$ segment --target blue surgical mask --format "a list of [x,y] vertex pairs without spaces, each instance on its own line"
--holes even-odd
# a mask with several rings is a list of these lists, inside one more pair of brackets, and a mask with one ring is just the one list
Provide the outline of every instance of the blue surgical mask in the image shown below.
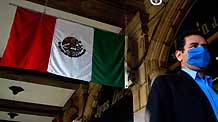
[[206,68],[209,63],[210,59],[210,55],[207,49],[206,50],[203,46],[199,46],[199,47],[191,49],[188,50],[188,57],[187,64],[198,67],[202,69]]

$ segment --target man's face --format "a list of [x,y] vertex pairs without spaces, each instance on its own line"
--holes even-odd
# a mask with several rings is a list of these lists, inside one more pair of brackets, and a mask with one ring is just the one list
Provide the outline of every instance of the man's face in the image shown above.
[[185,68],[187,68],[197,71],[203,70],[201,68],[187,64],[188,54],[188,50],[194,48],[198,47],[199,46],[207,46],[207,44],[206,40],[202,37],[198,35],[191,35],[186,37],[185,36],[185,40],[184,51],[181,51],[177,50],[176,53],[177,60],[180,61],[182,67]]

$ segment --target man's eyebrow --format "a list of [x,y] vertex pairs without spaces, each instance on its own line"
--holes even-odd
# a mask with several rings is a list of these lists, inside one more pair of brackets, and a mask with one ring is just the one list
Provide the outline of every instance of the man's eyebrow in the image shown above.
[[191,44],[190,42],[190,46],[199,45],[204,46],[208,46],[208,44],[207,43],[203,44],[200,44],[196,42],[192,42]]
[[192,42],[192,43],[189,44],[191,45],[198,45],[200,44],[196,42]]

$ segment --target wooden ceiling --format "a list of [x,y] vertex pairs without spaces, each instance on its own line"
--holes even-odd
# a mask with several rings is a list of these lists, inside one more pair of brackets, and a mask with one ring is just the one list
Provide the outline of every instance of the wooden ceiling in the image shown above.
[[126,20],[130,20],[135,14],[138,10],[143,11],[145,11],[144,2],[144,0],[28,0],[28,1],[36,3],[60,10],[74,14],[105,23],[123,28],[124,28],[126,24]]

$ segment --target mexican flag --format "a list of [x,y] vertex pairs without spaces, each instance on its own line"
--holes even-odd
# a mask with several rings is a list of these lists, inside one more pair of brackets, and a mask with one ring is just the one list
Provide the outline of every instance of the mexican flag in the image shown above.
[[0,63],[3,66],[13,67],[18,68],[35,70],[43,72],[47,72],[62,76],[85,81],[89,81],[111,86],[120,87],[124,87],[124,53],[125,37],[111,32],[109,32],[64,20],[55,18],[55,17],[36,12],[31,11],[18,7],[16,13],[8,42]]

